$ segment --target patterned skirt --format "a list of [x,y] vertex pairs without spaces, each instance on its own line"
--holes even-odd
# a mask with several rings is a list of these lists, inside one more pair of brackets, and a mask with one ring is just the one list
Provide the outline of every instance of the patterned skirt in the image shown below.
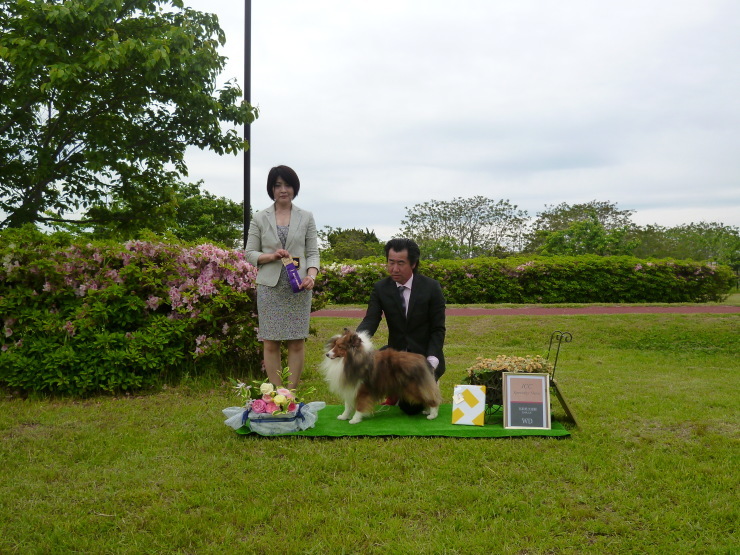
[[309,334],[309,321],[311,309],[312,292],[303,290],[297,293],[293,292],[289,283],[286,271],[282,269],[278,283],[273,287],[257,284],[257,301],[259,328],[258,338],[262,340],[272,340],[279,341],[284,340],[305,339]]

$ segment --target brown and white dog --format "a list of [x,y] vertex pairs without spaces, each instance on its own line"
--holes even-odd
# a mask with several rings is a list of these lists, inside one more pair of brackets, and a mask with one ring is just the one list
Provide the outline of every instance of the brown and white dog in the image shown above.
[[376,350],[365,332],[357,333],[345,328],[344,333],[331,338],[326,347],[326,357],[320,366],[331,391],[343,398],[345,406],[344,411],[337,419],[344,420],[350,419],[349,424],[359,423],[365,415],[372,413],[375,404],[388,397],[395,397],[413,404],[424,405],[428,420],[435,419],[442,401],[439,388],[425,358],[419,354],[404,352],[392,349]]

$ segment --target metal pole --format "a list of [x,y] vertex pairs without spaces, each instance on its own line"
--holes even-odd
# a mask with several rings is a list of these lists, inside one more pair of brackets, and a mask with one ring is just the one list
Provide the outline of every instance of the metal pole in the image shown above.
[[[244,228],[243,235],[244,247],[246,248],[247,237],[250,221],[250,199],[251,193],[250,189],[251,163],[251,126],[245,123],[244,130],[244,138],[248,143],[248,147],[244,154],[243,182],[244,192]],[[251,0],[245,0],[245,27],[244,50],[244,100],[251,104]]]

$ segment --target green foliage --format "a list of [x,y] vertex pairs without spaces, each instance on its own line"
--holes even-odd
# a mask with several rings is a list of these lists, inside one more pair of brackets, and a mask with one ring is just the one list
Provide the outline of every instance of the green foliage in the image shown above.
[[367,303],[374,283],[387,275],[385,260],[378,258],[374,260],[368,259],[350,264],[333,263],[328,265],[322,265],[321,273],[316,283],[316,290],[324,294],[328,302],[342,304]]
[[185,241],[197,241],[205,239],[224,244],[231,248],[236,248],[243,242],[244,222],[244,215],[243,202],[238,203],[225,197],[217,197],[205,191],[200,191],[199,185],[191,184],[182,189],[177,196],[178,207],[176,214],[176,226],[173,233],[178,239]]
[[[692,261],[660,260],[647,260],[624,256],[610,256],[585,255],[569,257],[564,256],[542,257],[480,258],[469,260],[439,261],[421,264],[420,272],[441,282],[448,303],[461,304],[504,303],[582,303],[605,302],[628,303],[651,302],[702,302],[723,300],[734,284],[733,272],[726,266],[713,266]],[[363,263],[325,266],[316,286],[334,303],[367,303],[372,284],[387,275],[382,260]]]
[[638,244],[639,240],[629,238],[631,228],[625,227],[608,230],[599,220],[596,212],[591,212],[586,219],[573,222],[564,230],[546,232],[541,230],[537,236],[542,239],[542,243],[538,250],[539,254],[546,255],[566,255],[571,256],[587,254],[594,254],[603,256],[618,255],[630,255]]
[[384,243],[380,242],[374,231],[369,230],[333,228],[326,226],[319,233],[320,238],[326,246],[321,253],[322,261],[329,262],[336,262],[344,260],[357,260],[371,256],[384,255]]
[[[129,391],[226,365],[242,369],[244,373],[256,372],[261,366],[261,347],[256,338],[257,319],[255,293],[256,268],[247,263],[241,251],[232,251],[205,244],[195,246],[146,241],[81,243],[70,243],[68,234],[43,235],[31,227],[5,230],[0,236],[0,316],[4,328],[0,340],[0,384],[24,390],[82,395],[103,391]],[[315,295],[314,308],[322,307],[321,295]]]
[[444,236],[436,239],[422,239],[418,244],[421,251],[421,260],[451,260],[464,258],[462,250],[454,238]]
[[[554,232],[563,232],[581,222],[591,222],[594,217],[607,233],[617,230],[630,229],[635,226],[630,219],[635,210],[620,210],[616,204],[609,201],[595,201],[571,205],[564,203],[554,206],[547,206],[543,212],[539,213],[531,226],[524,252],[532,253],[539,252],[543,245]],[[645,256],[655,256],[649,254]]]
[[635,233],[640,242],[634,253],[638,256],[667,257],[707,261],[712,261],[722,264],[727,264],[736,270],[740,270],[740,228],[713,222],[699,222],[668,228],[660,226],[648,226],[638,229]]
[[[130,198],[117,197],[109,203],[94,204],[86,213],[86,219],[92,226],[89,233],[80,234],[99,239],[114,239],[120,241],[137,238],[143,230],[149,230],[158,234],[188,242],[203,241],[215,242],[235,249],[243,239],[243,203],[238,203],[224,197],[217,197],[200,188],[200,184],[173,184],[167,199],[160,199],[161,203],[157,204],[156,195],[152,195],[145,191]],[[79,226],[64,224],[59,227],[79,232]]]
[[442,246],[433,242],[442,240],[446,249],[454,244],[459,258],[472,258],[478,256],[499,256],[518,250],[521,245],[521,235],[527,214],[505,200],[494,201],[481,196],[468,198],[456,198],[450,201],[429,201],[407,208],[406,218],[401,222],[400,236],[414,239],[422,248],[422,254],[427,246],[433,251]]
[[154,219],[160,216],[159,207],[167,213],[176,188],[187,171],[184,154],[189,144],[221,154],[237,153],[247,147],[236,126],[250,123],[258,116],[255,108],[241,101],[241,91],[233,81],[217,92],[214,81],[226,62],[216,49],[226,41],[215,15],[184,8],[182,0],[74,0],[18,1],[0,0],[0,210],[5,216],[0,227],[18,227],[24,224],[67,221],[67,216],[111,197],[129,204],[144,194],[138,205]]

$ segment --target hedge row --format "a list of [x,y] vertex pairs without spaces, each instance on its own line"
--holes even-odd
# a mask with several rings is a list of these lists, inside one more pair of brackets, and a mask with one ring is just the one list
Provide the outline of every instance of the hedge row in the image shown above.
[[[727,296],[736,279],[731,269],[726,266],[712,266],[697,262],[666,259],[646,260],[623,256],[586,256],[569,257],[520,257],[503,259],[487,258],[430,262],[421,261],[419,272],[438,280],[442,284],[447,302],[453,304],[511,303],[585,303],[704,302],[719,301]],[[367,303],[373,283],[386,275],[383,259],[374,258],[355,264],[334,264],[324,267],[317,287],[325,293],[328,301],[335,303]]]
[[[256,337],[257,323],[255,285],[256,269],[246,262],[242,252],[209,245],[167,244],[155,241],[74,244],[63,235],[48,236],[29,229],[4,231],[0,237],[0,385],[29,391],[58,392],[80,395],[103,391],[117,392],[143,388],[165,381],[175,381],[186,372],[200,373],[208,369],[245,375],[261,367],[261,347]],[[719,301],[729,292],[735,278],[729,268],[684,261],[660,260],[646,261],[628,257],[572,257],[464,260],[422,263],[421,272],[442,282],[448,303],[679,302]],[[382,258],[351,265],[332,264],[323,268],[313,300],[313,310],[321,309],[327,302],[366,304],[373,283],[387,275]]]

